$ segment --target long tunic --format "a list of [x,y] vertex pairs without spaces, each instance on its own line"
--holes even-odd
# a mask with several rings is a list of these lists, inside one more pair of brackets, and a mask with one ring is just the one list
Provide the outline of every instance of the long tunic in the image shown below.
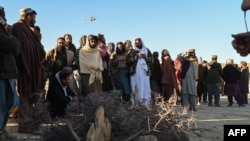
[[[135,68],[134,73],[130,73],[130,80],[132,93],[134,94],[136,90],[136,88],[138,89],[138,93],[139,101],[145,101],[144,105],[145,107],[149,106],[151,100],[151,96],[150,79],[151,69],[149,64],[152,64],[152,55],[150,51],[147,47],[146,48],[142,42],[143,46],[142,49],[136,48],[135,49],[136,51],[134,52],[141,53],[146,54],[146,59],[144,58],[138,58],[135,60],[131,59],[136,57],[136,53],[134,54],[135,56],[131,55],[131,57],[128,53],[128,63],[130,63],[130,60],[133,60],[131,64],[132,64],[131,66],[135,65]],[[131,70],[132,68],[134,69],[133,67],[131,67],[130,68],[130,72]]]
[[178,57],[179,60],[181,60],[183,65],[182,66],[181,75],[182,93],[182,94],[186,95],[197,95],[196,81],[198,81],[198,70],[199,68],[197,58],[192,58],[181,56],[181,54],[179,54]]
[[182,83],[182,94],[184,94],[197,95],[196,80],[194,76],[194,68],[193,63],[190,63],[190,65],[187,70],[185,77],[183,77],[181,81]]
[[177,82],[175,74],[174,62],[173,61],[171,58],[167,58],[162,61],[162,77],[161,81],[162,85],[162,92],[161,94],[168,100],[171,96],[172,95],[174,94],[174,89],[178,90]]

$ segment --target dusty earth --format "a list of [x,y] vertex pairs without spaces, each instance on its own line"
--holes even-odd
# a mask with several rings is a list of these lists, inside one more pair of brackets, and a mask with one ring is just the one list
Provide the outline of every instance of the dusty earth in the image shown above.
[[[250,105],[246,105],[245,107],[240,107],[236,104],[235,103],[232,107],[228,107],[227,97],[225,96],[221,96],[221,107],[211,107],[206,104],[208,103],[200,103],[202,104],[197,106],[197,110],[194,114],[196,118],[196,124],[197,128],[193,128],[186,132],[188,135],[190,141],[223,141],[224,139],[224,125],[227,124],[244,124],[242,125],[250,124]],[[41,139],[40,137],[34,135],[28,134],[21,134],[17,133],[16,127],[17,125],[16,121],[12,119],[10,119],[7,126],[7,131],[8,131],[10,135],[14,136],[18,139],[23,141],[24,140],[30,140],[37,141]]]
[[[221,107],[211,107],[206,104],[208,103],[200,103],[202,104],[197,106],[197,111],[195,112],[197,127],[196,129],[192,129],[188,132],[189,138],[190,136],[190,141],[223,141],[224,139],[224,125],[232,124],[235,125],[239,125],[237,124],[244,125],[250,125],[250,106],[249,104],[244,107],[239,107],[234,100],[234,103],[232,107],[227,107],[228,103],[227,98],[226,96],[221,96]],[[249,94],[248,97],[250,96]]]

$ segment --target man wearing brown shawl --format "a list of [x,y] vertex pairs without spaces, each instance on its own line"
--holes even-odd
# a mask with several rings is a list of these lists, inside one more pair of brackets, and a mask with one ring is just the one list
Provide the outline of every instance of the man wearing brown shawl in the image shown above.
[[18,91],[21,97],[22,105],[20,106],[18,118],[19,118],[19,123],[18,132],[23,133],[29,133],[33,131],[30,124],[32,120],[32,106],[35,101],[31,98],[34,93],[40,93],[43,88],[44,84],[43,77],[43,65],[45,57],[45,51],[40,41],[33,32],[30,27],[33,27],[36,21],[36,11],[30,8],[24,8],[20,10],[20,20],[13,24],[12,33],[21,43],[20,51],[20,55],[18,56],[17,63],[20,74],[18,79],[17,84]]

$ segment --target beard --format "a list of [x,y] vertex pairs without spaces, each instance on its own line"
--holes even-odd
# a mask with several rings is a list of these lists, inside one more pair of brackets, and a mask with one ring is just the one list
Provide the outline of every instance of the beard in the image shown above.
[[136,45],[137,48],[142,49],[142,45]]
[[195,58],[195,55],[191,55],[188,57],[192,58]]
[[30,26],[33,27],[36,25],[32,22],[30,22]]
[[190,53],[189,52],[188,57],[193,58],[197,57],[196,56],[195,53]]
[[34,20],[30,20],[29,24],[30,24],[31,27],[34,27],[35,26],[35,22],[37,21]]
[[91,48],[93,49],[97,47],[97,45],[90,45],[90,49]]
[[125,51],[125,49],[117,49],[116,53],[119,55],[122,55]]

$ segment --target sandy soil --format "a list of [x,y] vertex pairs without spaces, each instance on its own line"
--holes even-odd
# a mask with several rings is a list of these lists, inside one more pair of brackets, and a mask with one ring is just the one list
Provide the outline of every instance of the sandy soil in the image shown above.
[[[224,125],[232,124],[236,125],[240,124],[241,125],[250,125],[250,106],[249,104],[244,107],[239,107],[238,104],[235,104],[231,107],[227,107],[228,103],[227,98],[226,96],[221,96],[221,107],[212,107],[207,105],[207,103],[200,103],[202,104],[197,106],[197,111],[195,112],[197,127],[197,129],[192,129],[188,132],[190,139],[190,141],[223,141],[224,139]],[[250,95],[247,96],[250,97]],[[250,101],[249,98],[248,101]],[[234,103],[236,103],[235,100]]]

